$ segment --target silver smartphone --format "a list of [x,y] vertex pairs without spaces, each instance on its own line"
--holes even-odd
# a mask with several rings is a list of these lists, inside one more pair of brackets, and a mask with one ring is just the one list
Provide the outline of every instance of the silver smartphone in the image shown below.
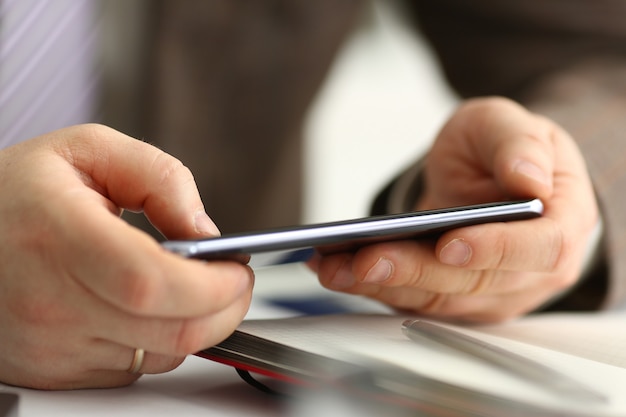
[[316,251],[327,253],[352,250],[365,245],[385,241],[432,237],[454,228],[490,222],[502,222],[529,219],[541,216],[544,204],[538,199],[517,201],[509,201],[390,215],[378,216],[332,222],[273,229],[261,231],[233,234],[208,239],[184,241],[176,240],[166,241],[161,244],[168,250],[186,257],[209,260],[237,260],[243,262],[249,262],[251,266],[257,267],[305,261]]

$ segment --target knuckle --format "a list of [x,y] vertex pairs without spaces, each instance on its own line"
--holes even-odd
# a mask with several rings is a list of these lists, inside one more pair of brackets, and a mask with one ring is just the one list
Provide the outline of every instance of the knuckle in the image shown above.
[[[420,289],[421,288],[428,288],[428,284],[430,280],[431,270],[424,262],[414,262],[410,270],[403,269],[399,269],[398,274],[393,275],[394,284],[408,285],[414,288]],[[406,278],[401,278],[406,275]]]
[[504,107],[519,108],[520,106],[512,100],[508,98],[500,96],[486,96],[488,97],[475,98],[467,100],[462,106],[460,110],[469,111],[478,111],[482,112],[499,111]]
[[115,130],[105,125],[97,123],[88,123],[83,125],[78,126],[81,130],[83,129],[88,132],[94,137],[98,137],[105,136],[110,134]]
[[495,241],[490,251],[491,255],[491,260],[492,264],[488,267],[497,270],[505,269],[510,258],[514,252],[503,236],[499,236]]
[[91,140],[100,138],[105,137],[111,133],[113,129],[102,124],[96,123],[87,123],[85,124],[77,125],[66,128],[68,133],[73,139],[80,141]]
[[483,271],[470,271],[471,276],[468,276],[466,280],[467,284],[461,289],[460,293],[465,295],[476,296],[489,293],[493,288],[497,286],[497,279],[495,270],[485,270]]
[[428,315],[440,315],[444,312],[444,308],[450,296],[449,294],[438,293],[434,292],[429,292],[431,293],[427,293],[424,301],[422,305],[417,309],[420,313]]
[[[87,144],[95,142],[111,141],[115,135],[116,131],[110,127],[102,124],[94,123],[87,123],[70,127],[68,133],[71,155],[76,156],[85,153],[89,154],[90,152]],[[103,155],[99,155],[99,157],[103,157]]]
[[562,230],[554,223],[552,223],[553,227],[550,247],[552,249],[547,257],[546,264],[546,272],[551,272],[556,271],[564,267],[568,263],[574,242],[566,238]]
[[522,106],[512,100],[505,97],[497,96],[484,97],[469,99],[462,104],[459,110],[459,114],[463,117],[471,118],[473,125],[477,126],[481,130],[495,119],[500,118],[503,111],[508,112],[514,112],[525,111]]
[[163,152],[158,151],[153,163],[153,171],[159,173],[158,184],[162,186],[167,184],[171,181],[177,181],[181,180],[185,183],[194,181],[194,180],[191,170],[187,167],[179,160]]
[[485,270],[501,270],[510,268],[510,264],[519,254],[515,247],[516,241],[511,239],[510,233],[507,232],[506,226],[495,224],[490,226],[487,232],[481,227],[473,229],[471,233],[464,237],[472,249],[472,254],[471,258],[464,268],[467,273],[474,271]]

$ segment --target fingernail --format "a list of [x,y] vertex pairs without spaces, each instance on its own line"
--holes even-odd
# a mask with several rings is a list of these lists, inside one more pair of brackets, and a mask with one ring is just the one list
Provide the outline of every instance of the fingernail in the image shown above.
[[520,160],[514,167],[514,171],[543,184],[548,184],[549,180],[545,173],[538,166],[533,163],[529,162],[525,160]]
[[349,288],[353,286],[355,282],[355,278],[351,270],[349,263],[344,263],[344,265],[337,271],[335,275],[332,279],[330,283],[331,288],[338,289],[340,290]]
[[215,224],[212,220],[206,213],[204,210],[198,210],[194,217],[194,225],[196,232],[203,235],[218,236],[221,234],[219,230]]
[[472,255],[472,251],[470,246],[466,242],[461,239],[455,239],[448,243],[441,251],[439,257],[440,261],[445,264],[456,266],[462,266],[468,263]]
[[362,282],[375,283],[381,283],[387,280],[391,277],[393,270],[393,265],[388,259],[384,258],[380,258],[376,263],[367,273]]

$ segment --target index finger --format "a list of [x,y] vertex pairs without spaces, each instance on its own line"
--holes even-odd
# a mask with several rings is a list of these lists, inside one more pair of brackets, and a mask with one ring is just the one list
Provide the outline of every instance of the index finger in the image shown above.
[[253,275],[249,267],[236,262],[205,262],[187,259],[166,251],[152,238],[102,209],[93,208],[90,216],[76,220],[82,213],[76,212],[81,209],[77,206],[68,211],[68,215],[74,214],[74,222],[81,229],[69,233],[68,246],[63,253],[68,273],[78,284],[84,286],[101,298],[123,310],[136,314],[158,317],[195,317],[214,313],[221,310],[252,289]]
[[[556,126],[546,119],[530,112],[515,102],[502,98],[489,98],[469,100],[444,127],[440,135],[462,135],[465,143],[475,159],[471,164],[480,164],[478,168],[487,172],[499,185],[500,189],[510,196],[548,198],[553,191],[554,147],[552,142]],[[467,161],[467,153],[463,156]]]
[[[437,249],[440,259],[444,260],[456,252],[458,259],[448,259],[447,263],[477,269],[494,269],[549,271],[561,268],[566,261],[576,265],[580,263],[575,257],[582,258],[581,250],[586,249],[586,243],[598,221],[598,210],[592,185],[587,173],[584,161],[573,140],[569,135],[557,126],[552,126],[549,143],[553,150],[545,153],[553,155],[551,172],[552,176],[553,191],[548,198],[543,199],[544,213],[541,219],[501,224],[490,224],[460,229],[446,233],[439,240]],[[460,254],[470,248],[471,256],[466,262],[461,262]],[[499,146],[508,150],[501,152],[505,154],[512,149],[505,143]],[[515,180],[515,175],[509,175],[510,180]]]
[[219,230],[206,214],[192,174],[180,161],[153,146],[101,125],[83,125],[69,128],[64,130],[67,140],[56,147],[56,151],[69,158],[74,166],[82,175],[82,179],[86,184],[105,196],[119,207],[135,211],[143,211],[154,225],[169,238],[191,238],[219,234]]
[[198,211],[203,208],[192,177],[176,167],[181,164],[157,149],[107,128],[92,126],[71,128],[65,131],[66,141],[53,141],[57,151],[63,157],[50,166],[42,166],[40,176],[53,184],[48,209],[55,220],[51,226],[56,238],[49,249],[59,261],[64,272],[76,282],[123,310],[145,315],[183,317],[203,315],[220,310],[252,288],[252,274],[248,267],[233,262],[209,263],[187,260],[167,252],[154,240],[146,234],[132,227],[111,212],[111,205],[136,208],[143,205],[158,219],[157,223],[175,235],[190,238],[203,235],[194,222]]

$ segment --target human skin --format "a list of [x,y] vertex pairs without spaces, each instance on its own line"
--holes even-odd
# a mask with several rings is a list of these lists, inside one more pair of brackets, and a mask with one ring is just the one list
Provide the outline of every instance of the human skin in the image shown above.
[[423,191],[414,208],[420,210],[511,199],[537,197],[544,202],[544,215],[537,219],[505,223],[494,223],[462,228],[445,233],[434,242],[401,241],[371,245],[356,252],[331,255],[315,259],[310,265],[318,273],[321,284],[331,289],[371,297],[395,307],[430,316],[466,321],[493,322],[506,320],[532,311],[573,286],[579,278],[587,245],[598,222],[598,206],[583,158],[572,138],[561,128],[546,118],[531,113],[512,101],[502,98],[490,97],[471,100],[462,104],[439,133],[424,161]]
[[127,373],[136,347],[147,351],[140,373],[165,372],[178,366],[186,355],[220,342],[232,332],[245,315],[251,296],[254,276],[248,267],[234,262],[203,262],[186,259],[163,250],[153,238],[129,225],[119,217],[123,209],[144,211],[154,225],[167,237],[180,239],[205,237],[220,234],[205,212],[191,173],[176,159],[147,144],[100,125],[82,125],[56,131],[0,151],[0,335],[0,382],[41,389],[66,389],[119,386],[131,383],[141,375]]

